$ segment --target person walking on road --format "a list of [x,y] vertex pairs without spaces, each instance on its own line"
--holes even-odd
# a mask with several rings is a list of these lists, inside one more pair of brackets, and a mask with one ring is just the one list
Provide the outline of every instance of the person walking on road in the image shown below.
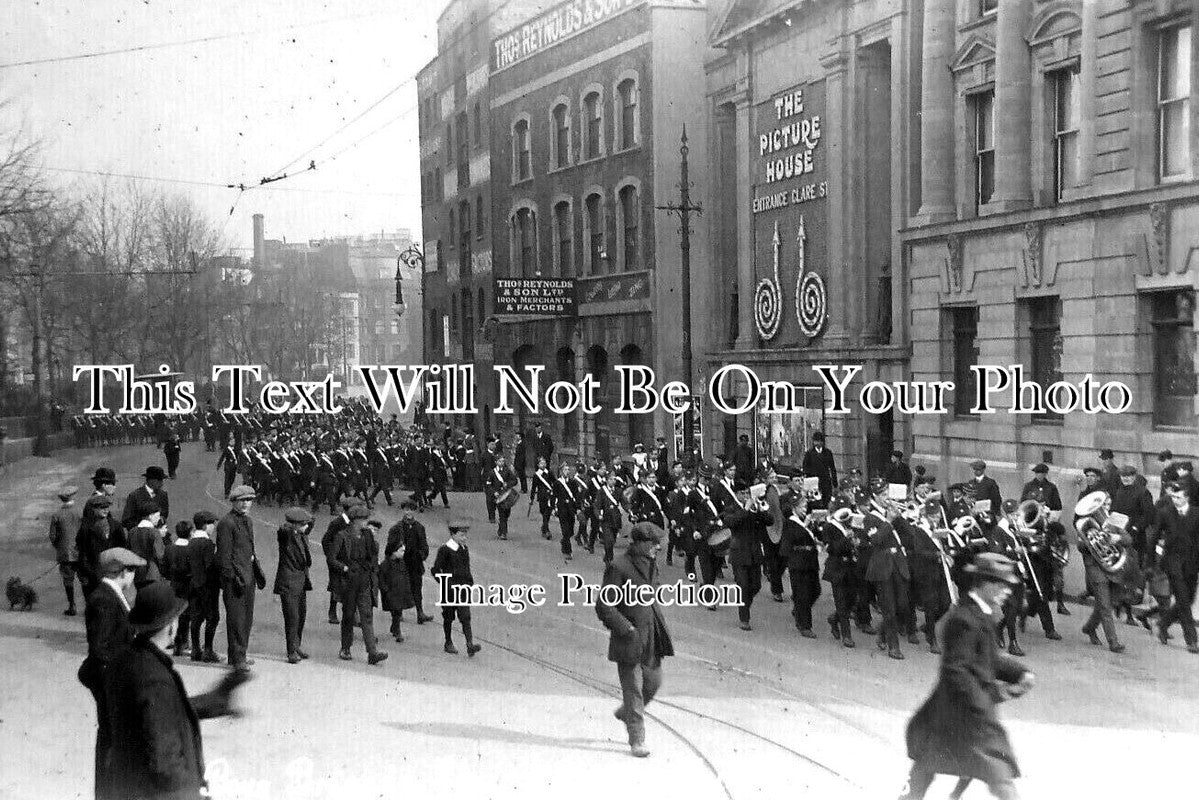
[[[596,615],[611,633],[607,660],[616,662],[623,698],[622,704],[613,715],[626,725],[632,756],[645,758],[650,752],[645,746],[644,708],[659,692],[662,680],[662,658],[674,655],[672,640],[657,602],[645,605],[621,602],[612,606],[600,600],[596,604]],[[658,582],[656,558],[662,547],[663,531],[650,523],[642,522],[632,527],[630,547],[605,567],[603,586],[629,586],[634,594],[640,586],[656,586]]]
[[234,488],[229,496],[233,509],[216,525],[217,551],[225,610],[228,645],[228,662],[233,668],[244,669],[255,663],[246,656],[253,620],[256,589],[265,588],[265,577],[255,557],[253,524],[248,512],[257,495],[251,487],[243,485]]

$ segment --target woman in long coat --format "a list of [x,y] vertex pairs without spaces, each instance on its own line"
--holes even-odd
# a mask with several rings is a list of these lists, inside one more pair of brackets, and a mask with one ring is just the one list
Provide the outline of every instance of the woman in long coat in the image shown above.
[[[397,525],[389,534],[384,553],[384,559],[379,569],[379,579],[383,611],[391,612],[391,622],[390,631],[397,642],[403,642],[401,627],[402,611],[415,607],[415,602],[412,595],[408,570],[404,561],[405,549],[401,531]],[[376,523],[373,519],[370,524],[376,527]]]
[[957,797],[972,778],[985,782],[995,797],[1013,800],[1017,797],[1013,782],[1020,774],[1013,749],[994,708],[999,702],[1022,694],[1032,687],[1033,676],[1019,661],[997,652],[995,628],[1003,603],[1019,579],[1013,561],[999,554],[983,553],[967,569],[974,578],[974,588],[946,615],[942,635],[943,653],[937,686],[909,723],[906,736],[908,755],[914,762],[903,800],[921,800],[937,774],[960,776]]

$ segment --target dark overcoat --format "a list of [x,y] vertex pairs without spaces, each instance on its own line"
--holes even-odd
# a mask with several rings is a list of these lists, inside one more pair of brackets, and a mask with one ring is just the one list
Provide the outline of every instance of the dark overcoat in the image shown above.
[[381,605],[384,611],[397,613],[415,607],[415,602],[412,595],[408,569],[402,558],[385,557],[379,568],[378,577],[381,595]]
[[[628,604],[622,601],[611,606],[597,598],[596,607],[597,616],[611,633],[607,660],[619,663],[656,665],[662,657],[674,655],[673,645],[662,614],[656,602],[651,605]],[[606,566],[603,585],[658,586],[656,564],[652,558],[635,556],[628,549]]]
[[306,532],[303,528],[287,522],[277,530],[279,558],[273,590],[275,594],[298,594],[312,590],[313,586],[310,580],[309,570],[312,564],[311,553]]
[[942,634],[943,652],[937,686],[907,726],[906,740],[909,758],[934,773],[974,778],[990,784],[1020,776],[1015,756],[1006,732],[998,718],[995,707],[1003,698],[1001,683],[1017,683],[1027,671],[1020,662],[997,651],[994,619],[984,613],[974,600],[966,597],[946,615]]
[[127,800],[148,800],[152,798],[200,798],[204,782],[204,762],[199,720],[226,713],[227,705],[213,692],[189,699],[170,658],[146,639],[137,639],[105,674],[105,690],[113,741],[109,756],[110,775],[114,796]]

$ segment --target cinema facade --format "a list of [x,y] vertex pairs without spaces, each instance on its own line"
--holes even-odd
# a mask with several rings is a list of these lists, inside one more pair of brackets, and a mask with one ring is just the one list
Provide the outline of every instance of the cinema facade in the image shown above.
[[[882,470],[891,449],[909,440],[910,417],[864,413],[853,391],[849,415],[828,415],[822,410],[829,399],[814,365],[862,365],[854,383],[905,381],[908,364],[906,305],[898,231],[912,211],[912,174],[908,160],[916,128],[913,75],[919,76],[919,36],[905,2],[769,2],[733,0],[712,28],[713,51],[706,63],[705,107],[710,135],[705,176],[713,185],[711,213],[706,214],[714,288],[712,347],[704,354],[704,379],[728,363],[743,363],[762,379],[794,383],[805,398],[805,411],[788,414],[709,415],[704,427],[713,452],[730,452],[739,434],[750,434],[760,455],[797,468],[815,430],[823,430],[841,469]],[[748,389],[743,382],[725,386],[726,402],[747,402]]]

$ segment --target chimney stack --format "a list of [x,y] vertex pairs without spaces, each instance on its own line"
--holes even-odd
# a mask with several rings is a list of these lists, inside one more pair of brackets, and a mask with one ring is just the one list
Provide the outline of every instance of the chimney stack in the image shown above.
[[252,268],[256,270],[264,269],[265,264],[264,216],[261,213],[252,215],[253,231],[253,259]]

